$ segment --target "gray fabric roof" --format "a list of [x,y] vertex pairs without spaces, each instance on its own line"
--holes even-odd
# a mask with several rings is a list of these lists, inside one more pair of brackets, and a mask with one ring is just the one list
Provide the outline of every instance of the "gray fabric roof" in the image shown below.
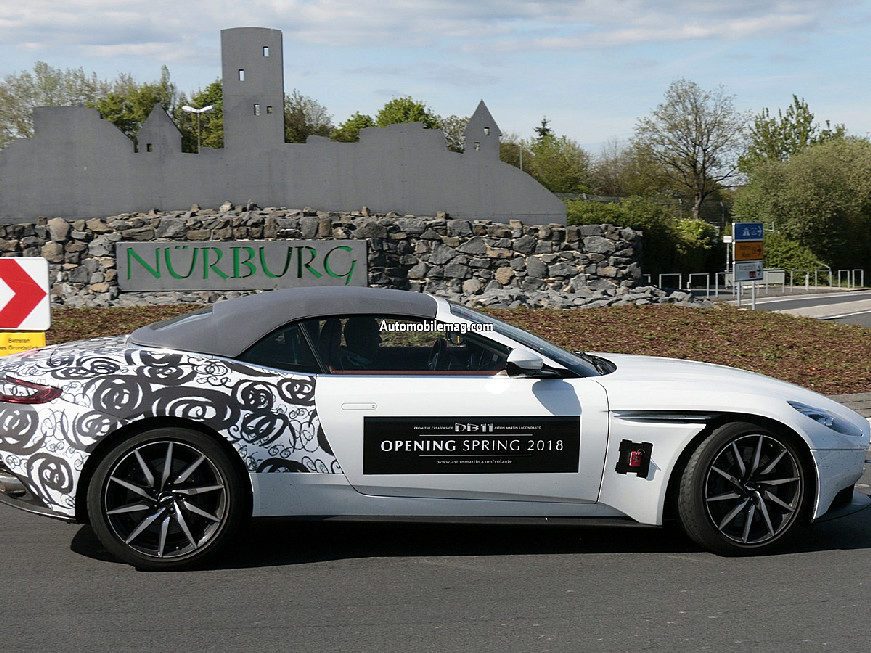
[[270,291],[219,302],[208,308],[137,329],[128,338],[132,344],[182,350],[235,358],[264,336],[277,328],[295,320],[323,316],[374,314],[415,317],[432,319],[436,316],[437,302],[432,296],[410,291],[345,286],[339,287],[311,287]]

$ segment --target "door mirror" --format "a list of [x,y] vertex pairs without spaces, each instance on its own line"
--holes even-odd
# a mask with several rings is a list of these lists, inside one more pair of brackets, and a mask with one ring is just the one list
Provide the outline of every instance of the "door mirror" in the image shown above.
[[509,355],[506,362],[506,371],[509,376],[540,376],[544,365],[543,359],[535,354],[524,350],[514,349]]

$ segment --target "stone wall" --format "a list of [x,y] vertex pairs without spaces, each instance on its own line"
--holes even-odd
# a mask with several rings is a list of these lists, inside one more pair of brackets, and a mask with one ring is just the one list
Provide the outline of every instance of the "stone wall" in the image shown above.
[[126,293],[118,290],[115,243],[121,241],[179,241],[305,239],[365,239],[368,243],[369,285],[424,291],[473,304],[517,305],[516,297],[536,295],[535,305],[583,305],[604,297],[627,295],[640,279],[640,232],[608,225],[566,226],[460,220],[441,215],[426,217],[370,214],[368,210],[344,213],[225,205],[219,208],[170,213],[128,214],[105,218],[84,219],[40,218],[37,223],[0,225],[0,252],[5,256],[42,256],[49,260],[53,305],[96,306],[153,303],[212,301],[235,293],[196,292],[178,293]]

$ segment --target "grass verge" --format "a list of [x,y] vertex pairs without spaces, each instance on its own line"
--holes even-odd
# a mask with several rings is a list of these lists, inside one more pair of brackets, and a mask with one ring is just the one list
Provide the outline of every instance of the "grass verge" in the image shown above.
[[[871,391],[871,329],[849,326],[769,312],[741,310],[724,305],[713,308],[689,308],[664,305],[652,305],[574,310],[522,309],[490,311],[497,317],[525,329],[568,349],[603,352],[630,353],[692,359],[747,369],[804,386],[825,394],[845,394]],[[57,309],[52,314],[53,325],[47,334],[48,343],[55,343],[101,336],[125,334],[140,326],[192,310],[192,305]]]

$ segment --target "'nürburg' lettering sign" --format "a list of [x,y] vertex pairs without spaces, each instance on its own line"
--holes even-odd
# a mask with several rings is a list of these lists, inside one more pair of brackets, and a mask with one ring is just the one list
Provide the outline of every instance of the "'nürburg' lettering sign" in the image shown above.
[[126,291],[168,291],[201,290],[229,291],[265,290],[303,286],[347,285],[368,286],[366,240],[342,240],[337,241],[218,241],[196,242],[120,242],[116,248],[119,287]]

